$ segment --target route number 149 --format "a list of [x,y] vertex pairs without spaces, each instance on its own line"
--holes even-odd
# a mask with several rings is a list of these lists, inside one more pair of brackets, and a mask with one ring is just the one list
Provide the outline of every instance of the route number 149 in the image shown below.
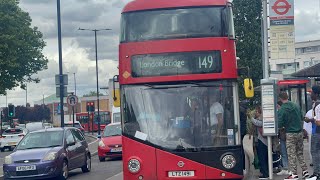
[[205,68],[211,68],[213,64],[213,56],[209,55],[210,56],[206,56],[202,58],[203,57],[199,57],[199,67],[200,69]]

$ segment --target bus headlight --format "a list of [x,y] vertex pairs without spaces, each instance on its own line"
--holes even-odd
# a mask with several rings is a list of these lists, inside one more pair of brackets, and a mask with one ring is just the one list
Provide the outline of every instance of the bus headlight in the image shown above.
[[227,155],[225,155],[222,159],[222,165],[227,169],[232,169],[236,164],[236,160],[234,156],[229,154]]
[[128,163],[128,170],[132,173],[137,173],[140,169],[141,165],[140,167],[140,163],[139,160],[135,159],[130,159]]

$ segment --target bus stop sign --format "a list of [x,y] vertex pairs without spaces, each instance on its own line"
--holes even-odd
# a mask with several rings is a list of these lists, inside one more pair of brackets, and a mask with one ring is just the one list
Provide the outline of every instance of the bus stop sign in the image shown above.
[[276,109],[277,101],[277,80],[273,79],[262,79],[261,82],[261,97],[262,103],[261,105],[263,117],[263,135],[266,136],[276,136],[278,132],[277,119],[277,113]]

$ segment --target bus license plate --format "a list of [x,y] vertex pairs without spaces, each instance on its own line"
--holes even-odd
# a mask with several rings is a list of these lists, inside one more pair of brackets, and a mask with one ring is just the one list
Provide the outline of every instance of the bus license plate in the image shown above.
[[27,171],[36,170],[36,166],[34,165],[31,165],[27,166],[18,166],[16,167],[16,171]]
[[118,148],[115,148],[111,149],[111,152],[122,152],[122,147]]
[[193,177],[194,175],[194,171],[169,171],[168,173],[168,177]]

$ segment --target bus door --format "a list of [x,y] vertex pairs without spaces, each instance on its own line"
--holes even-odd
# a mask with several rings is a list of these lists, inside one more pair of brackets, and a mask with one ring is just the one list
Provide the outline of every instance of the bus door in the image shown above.
[[288,94],[290,102],[291,101],[295,103],[300,106],[304,115],[310,108],[308,105],[310,97],[308,99],[307,89],[306,87],[309,80],[302,79],[292,79],[288,80],[282,80],[278,81],[279,91],[286,91]]

